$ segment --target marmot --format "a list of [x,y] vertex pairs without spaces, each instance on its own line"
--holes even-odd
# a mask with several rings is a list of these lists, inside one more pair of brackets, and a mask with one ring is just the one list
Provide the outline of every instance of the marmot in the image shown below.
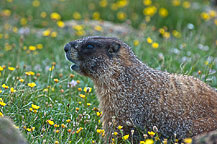
[[155,125],[158,129],[158,131],[162,137],[170,137],[174,135],[180,139],[187,137],[191,137],[202,133],[217,129],[217,92],[212,88],[203,82],[196,78],[189,76],[174,74],[153,69],[144,64],[136,57],[131,49],[127,44],[116,38],[111,37],[91,36],[67,43],[64,48],[66,54],[66,58],[73,63],[71,69],[82,75],[89,77],[93,80],[102,113],[103,126],[110,142],[112,137],[111,134],[118,125],[122,125],[123,127],[124,134],[130,134],[132,129],[134,132],[133,138],[138,139],[138,131],[143,130],[151,131]]

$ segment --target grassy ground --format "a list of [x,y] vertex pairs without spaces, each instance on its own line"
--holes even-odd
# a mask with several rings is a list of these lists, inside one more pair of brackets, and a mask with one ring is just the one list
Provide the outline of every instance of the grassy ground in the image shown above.
[[[113,0],[109,1],[103,0],[98,1],[94,0],[76,0],[72,1],[68,0],[35,0],[31,1],[27,0],[0,0],[0,7],[0,99],[0,114],[12,119],[22,132],[30,143],[102,143],[103,130],[101,130],[100,113],[97,108],[98,104],[91,80],[76,74],[69,69],[70,63],[65,60],[63,48],[66,43],[73,40],[89,34],[92,29],[99,35],[113,35],[113,33],[105,33],[107,30],[100,26],[91,28],[86,25],[78,25],[69,30],[64,28],[64,21],[72,19],[79,20],[107,20],[117,23],[127,23],[136,29],[131,34],[118,36],[131,46],[138,57],[150,66],[157,69],[170,72],[192,75],[200,79],[209,84],[213,87],[217,88],[217,77],[216,73],[217,67],[217,13],[211,9],[209,1],[191,1],[167,0],[167,2],[158,0],[153,2],[147,0],[141,1]],[[92,92],[84,92],[88,87],[92,88]],[[23,28],[29,28],[29,32]]]

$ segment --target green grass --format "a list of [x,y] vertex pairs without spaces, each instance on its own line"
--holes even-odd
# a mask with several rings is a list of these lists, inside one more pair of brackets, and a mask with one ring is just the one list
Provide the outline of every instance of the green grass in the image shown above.
[[[94,89],[89,94],[82,91],[78,91],[78,88],[90,87],[93,88],[93,84],[91,80],[70,71],[70,62],[65,60],[63,48],[66,43],[86,35],[79,36],[75,34],[75,30],[68,30],[58,27],[55,20],[51,20],[50,15],[53,11],[60,14],[63,21],[73,19],[73,12],[79,12],[81,19],[91,20],[93,12],[100,12],[101,16],[101,20],[108,20],[117,23],[127,23],[130,21],[132,26],[137,30],[126,36],[120,35],[118,37],[131,46],[138,57],[140,59],[151,67],[173,73],[192,75],[204,81],[213,87],[217,88],[217,78],[216,74],[217,66],[217,41],[216,37],[217,33],[216,25],[214,23],[216,17],[205,20],[200,17],[201,12],[206,12],[205,7],[209,5],[208,1],[191,1],[191,5],[196,2],[199,6],[197,10],[191,7],[186,9],[181,6],[177,8],[173,6],[171,2],[167,5],[160,1],[156,1],[152,4],[158,8],[165,7],[169,13],[167,17],[163,18],[158,15],[158,12],[152,17],[150,22],[145,22],[145,17],[143,13],[144,5],[140,2],[133,0],[129,2],[127,6],[114,11],[109,8],[113,4],[113,0],[109,2],[105,9],[100,7],[98,2],[94,1],[78,0],[72,1],[68,0],[62,1],[54,0],[40,1],[40,7],[32,7],[32,1],[24,0],[15,0],[11,3],[6,0],[1,0],[0,5],[0,66],[5,67],[0,76],[0,85],[6,84],[10,89],[0,88],[1,91],[0,96],[7,105],[0,108],[0,112],[12,119],[22,132],[30,143],[53,143],[57,141],[61,143],[91,143],[93,139],[97,143],[102,143],[101,134],[97,134],[97,129],[101,128],[100,118],[93,109],[98,107],[98,101],[96,97]],[[49,28],[57,33],[56,37],[37,35],[41,27],[43,31]],[[165,38],[157,31],[164,26],[170,34],[169,40]],[[29,27],[32,31],[26,35],[21,35],[16,31],[22,27]],[[155,49],[145,40],[150,36],[153,41],[158,43],[159,47]],[[120,20],[116,16],[119,11],[123,11],[127,16],[125,20]],[[40,106],[36,113],[28,111],[32,104]],[[70,89],[67,84],[73,80],[81,82],[74,87]],[[177,38],[171,34],[174,29],[178,30],[181,34],[181,38]],[[30,51],[29,46],[35,46],[42,43],[43,48]],[[47,120],[53,120],[59,127],[55,128],[47,123]],[[190,22],[196,27],[191,31],[186,27]],[[84,26],[86,34],[93,30],[88,26]],[[29,71],[33,71],[36,75],[28,76],[24,74]],[[5,17],[5,9],[10,10],[11,14]],[[41,12],[46,12],[47,16],[43,19],[40,15]],[[27,85],[32,82],[36,83],[36,86],[32,88]],[[9,66],[16,67],[14,71],[7,70]],[[55,61],[55,67],[51,72],[49,69]],[[197,47],[208,47],[207,51],[202,50]],[[85,94],[87,98],[81,98],[78,94]],[[34,131],[28,132],[27,128],[31,128],[35,127]],[[140,41],[137,46],[133,45],[135,40]],[[11,93],[10,88],[14,88],[17,92]],[[20,22],[22,18],[25,18],[26,24]],[[104,33],[94,31],[99,35],[104,35]],[[62,128],[60,124],[65,124],[67,128]],[[75,133],[79,128],[83,128],[79,133]],[[94,9],[90,8],[90,4],[94,4]],[[69,77],[71,73],[75,74],[73,78]],[[68,118],[72,121],[69,123],[65,122]],[[54,79],[58,79],[59,83],[55,83]],[[55,134],[55,130],[61,130]],[[24,79],[23,83],[18,80]],[[141,28],[142,24],[147,26]],[[66,130],[72,129],[70,133]],[[129,15],[133,13],[135,17]],[[48,89],[47,93],[43,89]],[[88,107],[87,103],[92,103]],[[197,74],[200,70],[201,74]],[[79,108],[78,112],[75,108]]]

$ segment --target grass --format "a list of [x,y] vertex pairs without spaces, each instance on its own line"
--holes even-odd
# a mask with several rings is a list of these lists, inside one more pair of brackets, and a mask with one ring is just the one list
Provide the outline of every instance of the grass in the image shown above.
[[[119,1],[109,1],[101,0],[100,2],[93,0],[88,1],[84,0],[58,0],[46,1],[36,0],[32,1],[24,0],[2,0],[0,3],[0,48],[0,85],[6,84],[9,88],[0,87],[0,97],[7,106],[0,106],[0,111],[4,116],[12,119],[30,143],[102,143],[102,139],[103,131],[101,130],[100,113],[97,109],[98,105],[98,101],[95,94],[92,81],[69,70],[70,63],[65,60],[63,46],[68,42],[86,35],[93,29],[84,24],[80,30],[71,29],[70,32],[60,25],[57,25],[57,21],[64,21],[72,19],[81,20],[107,20],[117,23],[129,23],[136,29],[126,36],[122,35],[117,36],[130,45],[137,56],[144,62],[154,68],[173,73],[192,75],[200,79],[213,87],[217,88],[217,79],[216,75],[217,65],[217,44],[216,33],[217,17],[212,15],[212,11],[205,8],[210,7],[209,1],[187,1],[191,4],[189,8],[184,8],[182,3],[186,2],[182,0],[179,6],[174,6],[171,0],[167,6],[163,1],[157,0],[151,4],[157,8],[157,12],[152,16],[143,14],[143,9],[150,6],[144,6],[143,1],[127,1],[126,6],[121,7],[116,10],[112,10],[111,6]],[[167,9],[168,15],[165,17],[160,16],[158,10],[163,7]],[[31,31],[21,36],[20,32],[22,27],[28,27]],[[147,40],[148,36],[152,39],[152,43],[156,42],[159,46],[155,49]],[[99,30],[95,30],[92,34],[105,35]],[[89,93],[83,91],[85,87],[93,88]],[[33,104],[41,107],[39,109],[31,110]],[[68,86],[71,81],[78,83],[73,87]],[[36,84],[35,88],[27,85],[32,82]],[[58,13],[52,18],[49,16],[54,12]],[[49,124],[47,120],[54,121],[53,125]],[[34,74],[26,75],[30,71],[34,72]],[[85,98],[81,98],[80,94],[84,94]],[[8,67],[15,67],[13,71]],[[187,28],[193,25],[194,29]],[[14,88],[16,92],[10,89]],[[99,12],[100,16],[96,17]],[[43,34],[39,34],[40,30]]]

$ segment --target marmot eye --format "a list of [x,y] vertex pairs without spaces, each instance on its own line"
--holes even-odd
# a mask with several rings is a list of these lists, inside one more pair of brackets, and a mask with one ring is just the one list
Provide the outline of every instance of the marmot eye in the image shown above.
[[93,45],[89,44],[87,46],[88,49],[93,49],[95,47]]

